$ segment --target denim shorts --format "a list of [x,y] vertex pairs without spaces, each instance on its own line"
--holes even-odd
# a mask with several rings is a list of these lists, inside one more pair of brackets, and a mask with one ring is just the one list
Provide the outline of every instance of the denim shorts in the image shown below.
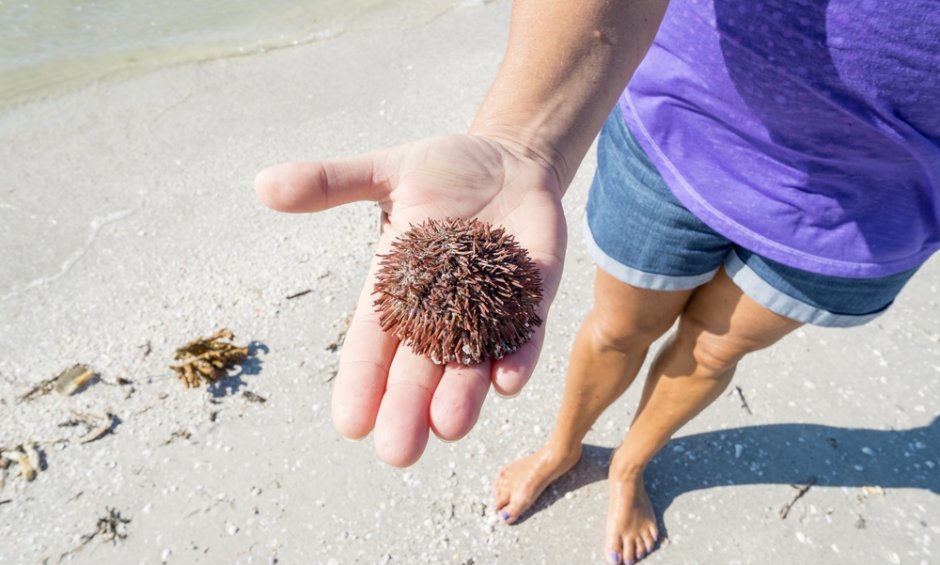
[[866,279],[844,278],[812,273],[780,264],[741,247],[708,227],[679,202],[626,126],[619,109],[615,107],[602,130],[598,143],[598,165],[588,198],[585,233],[590,253],[599,267],[618,280],[639,288],[669,291],[692,289],[709,281],[723,264],[727,273],[743,293],[771,311],[800,322],[819,326],[846,327],[864,324],[887,310],[917,268],[882,278]]

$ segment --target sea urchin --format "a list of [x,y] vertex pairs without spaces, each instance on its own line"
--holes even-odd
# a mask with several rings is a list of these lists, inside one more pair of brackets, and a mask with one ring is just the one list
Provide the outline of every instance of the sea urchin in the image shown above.
[[379,295],[374,304],[380,316],[381,327],[409,346],[416,354],[428,356],[436,365],[454,361],[470,366],[490,358],[498,359],[516,350],[530,338],[535,328],[542,323],[535,311],[542,298],[541,276],[526,251],[504,229],[476,220],[448,218],[444,220],[428,220],[410,229],[394,241],[388,254],[382,256],[373,295]]

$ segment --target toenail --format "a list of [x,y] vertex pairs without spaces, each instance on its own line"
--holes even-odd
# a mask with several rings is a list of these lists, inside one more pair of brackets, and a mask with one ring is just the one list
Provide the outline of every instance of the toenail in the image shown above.
[[636,556],[637,560],[643,559],[645,556],[646,555],[645,552],[641,551],[639,551]]
[[608,559],[611,563],[618,564],[621,562],[621,558],[619,553],[612,551],[608,553]]
[[506,511],[502,511],[499,515],[502,520],[507,522],[510,517],[510,514]]

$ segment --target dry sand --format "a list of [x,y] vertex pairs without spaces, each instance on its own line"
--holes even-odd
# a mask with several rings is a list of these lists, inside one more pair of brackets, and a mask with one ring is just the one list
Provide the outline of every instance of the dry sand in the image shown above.
[[[406,471],[379,464],[369,442],[345,442],[331,428],[328,408],[336,342],[355,301],[377,233],[376,209],[371,203],[349,206],[312,217],[278,215],[257,204],[250,185],[260,167],[284,160],[347,155],[423,135],[464,130],[499,62],[506,33],[508,1],[473,3],[426,23],[390,15],[387,27],[353,33],[308,46],[169,69],[100,85],[4,113],[0,123],[0,446],[40,441],[45,469],[29,484],[12,471],[0,496],[0,563],[54,563],[95,530],[109,507],[130,521],[114,544],[97,536],[64,560],[100,563],[600,563],[606,507],[605,461],[626,430],[638,393],[632,390],[596,424],[581,464],[549,491],[527,520],[511,528],[498,524],[487,506],[491,479],[502,465],[536,447],[552,426],[572,335],[590,300],[591,268],[578,231],[594,157],[588,157],[566,200],[572,234],[565,278],[549,323],[550,333],[534,380],[516,400],[489,398],[475,431],[457,444],[432,441],[422,461]],[[890,313],[865,328],[839,331],[808,328],[742,364],[734,390],[681,432],[650,467],[650,488],[670,543],[648,559],[649,563],[936,563],[940,533],[940,392],[940,262],[933,260],[915,279]],[[224,326],[234,329],[237,342],[253,342],[256,354],[243,373],[211,389],[185,390],[169,369],[176,346]],[[47,396],[17,405],[15,399],[36,383],[79,361],[98,370],[101,380],[72,397]],[[80,428],[60,426],[75,411],[110,411],[118,418],[113,434],[79,445]],[[816,482],[782,519],[779,512],[811,476]],[[263,396],[267,403],[250,402],[244,391]]]

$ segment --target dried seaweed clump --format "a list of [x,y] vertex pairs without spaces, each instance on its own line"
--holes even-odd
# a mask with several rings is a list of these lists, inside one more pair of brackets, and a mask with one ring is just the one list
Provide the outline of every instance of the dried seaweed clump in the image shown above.
[[429,220],[410,229],[393,242],[390,253],[382,256],[374,293],[379,295],[375,302],[383,330],[392,333],[419,355],[425,355],[438,364],[455,361],[469,366],[490,358],[498,359],[516,350],[530,338],[535,328],[542,323],[535,311],[542,298],[541,276],[527,253],[504,229],[480,221],[448,218],[444,220]]
[[213,382],[225,376],[227,369],[240,364],[248,357],[249,350],[247,346],[241,347],[236,346],[229,341],[234,339],[234,334],[228,329],[223,328],[211,336],[194,340],[176,350],[175,359],[183,363],[178,366],[171,366],[183,383],[188,388],[198,388],[203,380],[209,383]]

